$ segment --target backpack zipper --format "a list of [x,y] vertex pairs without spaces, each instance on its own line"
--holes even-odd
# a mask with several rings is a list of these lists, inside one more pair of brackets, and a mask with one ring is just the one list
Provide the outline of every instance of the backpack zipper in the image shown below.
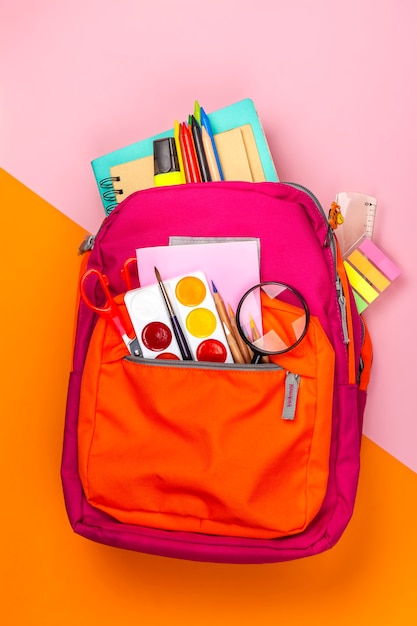
[[[224,370],[261,372],[280,371],[284,371],[283,367],[277,364],[270,363],[253,365],[247,364],[224,363],[220,364],[213,362],[185,361],[176,361],[136,358],[130,355],[125,355],[124,360],[137,364],[144,363],[147,365],[155,367],[181,367],[215,371]],[[300,384],[301,376],[285,369],[285,381],[283,406],[281,415],[281,419],[292,422],[295,418],[297,402]]]
[[343,339],[345,344],[348,345],[350,341],[348,330],[346,298],[344,294],[342,283],[337,270],[337,259],[336,244],[333,231],[328,223],[327,216],[320,202],[314,194],[307,188],[302,185],[295,183],[285,183],[294,188],[302,191],[308,195],[313,201],[324,220],[328,225],[326,237],[323,243],[323,247],[329,247],[332,254],[333,264],[339,308],[341,316]]
[[93,249],[95,240],[95,236],[87,234],[79,246],[78,251],[79,254],[82,255]]
[[347,312],[346,299],[343,290],[343,286],[339,276],[337,272],[336,277],[336,288],[338,296],[338,301],[341,314],[342,327],[344,342],[346,345],[350,342],[348,329],[347,318]]
[[336,247],[333,235],[333,232],[328,223],[328,218],[320,202],[316,196],[309,189],[302,185],[297,183],[286,182],[285,184],[302,191],[308,195],[313,201],[319,211],[325,222],[328,226],[326,237],[323,243],[323,247],[330,247],[332,251],[332,255],[334,260],[334,266],[336,271]]
[[215,370],[230,370],[251,371],[255,372],[264,371],[284,370],[284,368],[278,364],[274,363],[245,364],[229,363],[219,363],[207,361],[199,361],[169,360],[146,358],[138,358],[128,354],[122,358],[128,361],[138,364],[144,364],[157,367],[181,367],[197,369]]
[[[110,213],[103,220],[95,235],[90,234],[86,234],[78,249],[79,254],[81,255],[93,250],[96,240],[98,236],[101,232],[104,226],[107,226],[109,222]],[[112,210],[111,215],[119,213],[117,205],[117,208]]]

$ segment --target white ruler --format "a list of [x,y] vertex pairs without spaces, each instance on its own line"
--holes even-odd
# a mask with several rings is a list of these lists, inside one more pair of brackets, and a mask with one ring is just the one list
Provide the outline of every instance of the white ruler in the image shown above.
[[372,239],[376,215],[377,201],[375,197],[359,192],[339,192],[336,196],[335,202],[339,205],[344,221],[337,228],[336,233],[340,246],[343,255],[348,254],[352,248],[359,244],[364,238]]

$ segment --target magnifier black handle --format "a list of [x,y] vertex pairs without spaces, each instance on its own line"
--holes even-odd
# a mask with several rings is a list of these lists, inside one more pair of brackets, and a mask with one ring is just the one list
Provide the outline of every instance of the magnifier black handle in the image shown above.
[[262,362],[266,363],[270,362],[270,359],[268,355],[264,355],[259,353],[254,353],[253,358],[252,356],[251,364],[258,364]]

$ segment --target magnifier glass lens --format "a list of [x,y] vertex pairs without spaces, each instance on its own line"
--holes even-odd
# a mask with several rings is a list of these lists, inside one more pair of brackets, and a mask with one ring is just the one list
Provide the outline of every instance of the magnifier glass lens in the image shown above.
[[291,287],[282,283],[274,282],[265,282],[252,288],[243,297],[238,306],[236,314],[236,320],[239,331],[254,352],[263,355],[284,353],[294,348],[302,339],[306,333],[309,317],[309,312],[306,302],[298,292]]

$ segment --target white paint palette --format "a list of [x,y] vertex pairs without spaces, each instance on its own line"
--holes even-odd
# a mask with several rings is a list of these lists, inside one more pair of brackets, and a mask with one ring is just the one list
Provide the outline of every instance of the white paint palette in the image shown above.
[[[162,281],[195,361],[231,362],[232,364],[233,360],[214,301],[205,276],[203,272],[199,271]],[[158,283],[127,292],[124,299],[130,317],[145,358],[168,359],[181,359],[181,355],[163,297]]]

